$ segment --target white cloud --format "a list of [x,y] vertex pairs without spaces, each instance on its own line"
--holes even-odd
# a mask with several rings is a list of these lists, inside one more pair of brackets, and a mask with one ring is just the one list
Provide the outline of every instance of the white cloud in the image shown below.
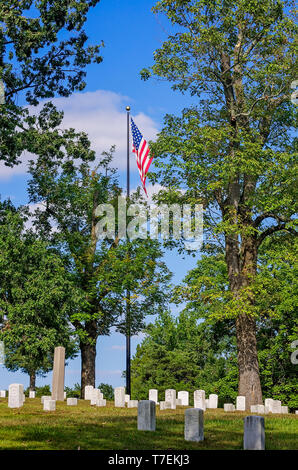
[[[77,93],[67,98],[60,97],[52,100],[58,110],[64,110],[64,118],[61,127],[65,129],[71,127],[78,131],[84,131],[88,134],[92,147],[99,157],[102,151],[109,150],[112,145],[116,145],[116,151],[114,161],[114,166],[122,170],[126,168],[127,123],[125,106],[129,103],[129,98],[125,96],[109,91],[103,90],[98,90],[93,92]],[[153,140],[157,132],[157,126],[151,118],[143,113],[134,115],[132,111],[132,116],[138,128],[147,140]],[[13,176],[19,174],[26,174],[28,161],[33,156],[27,153],[22,156],[22,163],[12,168],[7,167],[0,161],[0,180],[9,179]],[[32,112],[36,113],[41,108],[43,103],[36,108],[32,108]],[[132,167],[132,171],[136,171]]]
[[[28,205],[29,213],[30,214],[24,226],[25,230],[27,230],[31,229],[35,231],[33,223],[35,218],[34,217],[34,213],[38,208],[41,212],[45,211],[46,207],[45,203],[41,201],[41,203],[30,204]],[[51,217],[50,219],[51,226],[52,228],[52,232],[58,231],[57,230],[57,224]]]
[[28,152],[23,152],[23,154],[18,158],[21,162],[20,164],[16,165],[13,167],[6,166],[3,162],[4,161],[0,161],[0,180],[5,181],[6,181],[10,180],[13,176],[18,175],[24,175],[27,173],[29,160],[35,159],[34,155],[33,155]]

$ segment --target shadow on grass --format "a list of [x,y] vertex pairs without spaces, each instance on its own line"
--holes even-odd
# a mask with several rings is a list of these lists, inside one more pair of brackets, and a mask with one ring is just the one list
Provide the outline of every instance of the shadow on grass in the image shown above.
[[[197,443],[184,441],[184,409],[171,410],[164,412],[157,411],[156,432],[137,431],[137,410],[129,409],[117,409],[110,405],[105,408],[90,407],[90,404],[82,402],[76,407],[68,407],[62,403],[57,405],[56,412],[44,412],[39,402],[31,403],[19,410],[8,409],[7,405],[0,408],[0,448],[8,450],[26,449],[31,450],[180,450],[241,450],[243,446],[243,419],[246,414],[228,415],[219,410],[215,412],[206,412],[204,420],[204,441]],[[298,449],[298,420],[294,418],[265,418],[266,449]]]

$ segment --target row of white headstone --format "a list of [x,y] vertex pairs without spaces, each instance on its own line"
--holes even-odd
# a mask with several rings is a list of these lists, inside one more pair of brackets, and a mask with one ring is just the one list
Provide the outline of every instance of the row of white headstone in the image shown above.
[[[24,386],[21,384],[14,383],[9,385],[8,394],[8,408],[18,408],[22,407],[25,401]],[[51,396],[42,396],[41,399],[42,405],[46,401],[51,401],[55,403]],[[29,399],[35,398],[36,394],[35,391],[29,391]],[[6,398],[6,391],[1,389],[0,394],[0,398]],[[46,410],[48,405],[54,407],[53,403],[46,405]],[[64,399],[66,399],[66,391],[64,394]]]
[[96,388],[92,386],[86,386],[84,390],[84,399],[86,400],[90,400],[90,404],[92,405],[101,406],[106,406],[106,399],[104,399],[103,394],[100,389]]
[[[159,404],[161,410],[166,409],[176,409],[176,406],[189,406],[189,391],[179,391],[177,395],[176,389],[165,389],[165,400],[158,402],[158,389],[149,389],[149,400],[153,401],[157,404]],[[218,408],[218,395],[214,394],[210,394],[208,399],[206,399],[204,390],[196,390],[193,397],[194,399],[194,408],[199,408],[205,411],[207,408],[214,409]]]
[[[177,396],[175,389],[167,389],[165,392],[165,400],[158,402],[158,389],[149,389],[149,400],[160,406],[160,410],[171,409],[176,409],[176,406],[189,406],[189,391],[179,391]],[[288,406],[282,406],[281,401],[270,399],[265,399],[265,405],[255,405],[251,406],[251,413],[266,414],[270,413],[283,414],[288,414]],[[206,399],[204,390],[196,390],[194,393],[194,408],[198,408],[204,411],[208,408],[215,409],[218,407],[218,395],[212,394]],[[25,399],[24,388],[22,384],[13,384],[9,385],[8,402],[9,408],[18,408],[24,405]],[[131,400],[129,395],[125,394],[125,387],[116,387],[114,390],[114,403],[115,407],[119,407],[138,408],[138,400]],[[103,393],[92,386],[86,386],[84,393],[85,400],[90,400],[90,405],[102,406],[106,406],[106,401],[103,397]],[[228,412],[239,411],[246,411],[245,396],[238,396],[236,399],[236,406],[232,403],[228,403],[224,404],[224,411]],[[50,396],[42,396],[41,401],[45,409],[55,410],[55,400]],[[77,398],[67,398],[67,405],[73,406],[77,405]],[[0,390],[0,398],[6,398],[6,390]],[[29,398],[35,398],[35,391],[29,391]],[[51,399],[52,403],[44,404],[44,401],[50,401]],[[66,399],[66,393],[64,393],[64,399]]]
[[[270,398],[265,400],[264,405],[262,404],[255,405],[251,405],[250,409],[251,413],[266,414],[272,413],[277,414],[286,414],[289,412],[287,406],[282,406],[281,401],[279,400],[274,400]],[[224,404],[224,411],[228,412],[239,411],[246,411],[246,401],[245,396],[238,396],[236,399],[236,407],[233,403],[228,403]]]

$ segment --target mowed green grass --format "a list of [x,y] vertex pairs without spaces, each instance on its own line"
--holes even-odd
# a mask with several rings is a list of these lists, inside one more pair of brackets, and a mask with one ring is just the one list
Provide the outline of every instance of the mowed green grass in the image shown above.
[[[159,450],[197,450],[201,449],[216,450],[239,450],[243,448],[243,418],[248,414],[244,412],[225,413],[222,409],[206,411],[204,417],[204,441],[199,443],[185,442],[184,437],[184,414],[185,408],[179,407],[175,410],[168,410],[160,411],[157,406],[156,427],[156,432],[137,431],[137,409],[115,408],[112,402],[108,402],[106,407],[97,407],[91,406],[89,401],[79,400],[78,406],[67,406],[65,402],[57,402],[55,412],[45,412],[39,398],[33,399],[27,399],[23,407],[19,409],[10,409],[7,405],[7,399],[0,399],[0,450]],[[265,415],[266,450],[298,450],[298,415]]]

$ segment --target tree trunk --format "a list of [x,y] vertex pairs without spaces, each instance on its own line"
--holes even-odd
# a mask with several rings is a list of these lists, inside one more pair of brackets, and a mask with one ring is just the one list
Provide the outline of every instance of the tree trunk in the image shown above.
[[31,372],[30,371],[29,378],[30,378],[29,389],[31,391],[35,391],[36,383],[36,375],[35,371]]
[[96,348],[96,339],[94,344],[85,343],[81,342],[80,344],[81,356],[81,398],[84,398],[84,391],[86,385],[91,385],[95,388],[95,370]]
[[245,314],[240,314],[236,320],[236,332],[238,356],[238,372],[239,376],[238,389],[239,396],[246,396],[246,408],[249,412],[251,405],[262,404],[262,393],[259,372],[256,338],[256,329],[255,320],[251,317]]
[[[239,311],[236,321],[237,354],[238,358],[238,395],[246,397],[246,408],[249,412],[251,405],[262,404],[262,393],[259,373],[256,334],[256,320],[250,315]],[[252,237],[242,240],[241,249],[239,254],[239,248],[235,242],[235,239],[227,237],[226,242],[226,260],[228,268],[230,289],[236,298],[241,296],[241,290],[249,286],[253,280],[256,274],[257,254],[257,247],[256,240]],[[255,303],[252,295],[246,301],[251,304]]]

